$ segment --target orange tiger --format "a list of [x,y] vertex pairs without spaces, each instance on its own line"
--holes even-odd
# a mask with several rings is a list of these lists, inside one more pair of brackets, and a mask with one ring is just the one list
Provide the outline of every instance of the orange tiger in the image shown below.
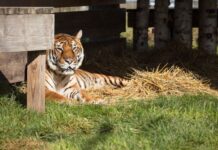
[[100,88],[106,85],[110,85],[114,86],[119,87],[125,86],[127,84],[127,80],[119,77],[111,76],[107,76],[102,74],[92,73],[79,69],[82,64],[84,57],[84,49],[82,45],[80,40],[82,36],[82,29],[75,35],[77,36],[73,36],[66,34],[57,34],[55,37],[54,48],[47,51],[46,58],[46,72],[45,76],[46,97],[52,98],[61,102],[77,100],[82,103],[98,103],[98,100],[95,100],[84,92],[84,89],[93,88]]

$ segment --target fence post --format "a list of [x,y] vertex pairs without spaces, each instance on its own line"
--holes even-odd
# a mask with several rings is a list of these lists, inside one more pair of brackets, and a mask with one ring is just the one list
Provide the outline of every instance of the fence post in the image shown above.
[[200,10],[199,17],[199,49],[204,50],[209,54],[216,54],[217,44],[217,8],[217,1],[215,0],[199,0],[199,12]]
[[192,48],[192,0],[176,0],[175,3],[175,12],[174,17],[175,21],[174,28],[174,39],[175,41],[183,44],[188,48]]
[[136,22],[133,35],[134,41],[134,49],[136,49],[138,51],[146,51],[148,48],[148,29],[149,11],[149,0],[138,0],[137,3],[136,20]]
[[156,0],[155,3],[155,35],[155,48],[160,49],[160,48],[164,48],[166,46],[170,39],[170,33],[168,23],[169,19],[168,10],[169,0]]

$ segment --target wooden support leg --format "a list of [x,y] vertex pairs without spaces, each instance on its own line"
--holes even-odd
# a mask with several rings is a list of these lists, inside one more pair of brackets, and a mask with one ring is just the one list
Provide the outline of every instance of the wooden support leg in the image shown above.
[[39,51],[35,52],[28,52],[28,57],[27,76],[27,108],[39,112],[44,112],[45,110],[45,87],[44,83],[45,79],[45,58],[46,54],[45,51]]

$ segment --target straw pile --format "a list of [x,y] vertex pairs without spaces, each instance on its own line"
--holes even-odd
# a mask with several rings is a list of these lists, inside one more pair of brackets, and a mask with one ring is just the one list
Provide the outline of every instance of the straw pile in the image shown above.
[[92,94],[91,95],[97,99],[105,99],[108,103],[112,103],[118,101],[119,99],[123,99],[127,100],[132,99],[154,98],[161,95],[167,96],[172,95],[180,96],[184,94],[192,94],[205,93],[218,96],[218,91],[211,89],[209,84],[207,82],[200,79],[197,76],[190,72],[185,71],[178,67],[173,66],[169,68],[158,69],[151,71],[143,71],[135,70],[131,77],[127,86],[119,89],[119,88],[116,89],[111,87],[107,87],[100,89],[87,91]]

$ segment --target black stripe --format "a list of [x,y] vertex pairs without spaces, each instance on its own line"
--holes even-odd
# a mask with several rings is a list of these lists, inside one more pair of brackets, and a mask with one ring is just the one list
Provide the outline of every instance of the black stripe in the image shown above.
[[70,98],[73,98],[74,96],[72,91],[70,94]]
[[46,81],[51,87],[55,89],[56,88],[47,81],[49,80],[46,80]]
[[74,85],[68,87],[63,91],[65,92],[73,87]]
[[108,77],[110,82],[110,84],[115,86],[116,84],[113,84],[115,83],[111,80],[113,80],[114,78],[115,82],[116,83],[116,79],[115,78],[111,77]]
[[[88,87],[86,86],[86,82],[88,82],[86,78],[86,76],[85,76],[81,73],[79,74],[80,76],[77,75],[78,79],[79,81],[79,79],[83,81],[80,81],[84,83],[84,88]],[[81,84],[80,87],[82,87]]]
[[78,77],[76,77],[77,82],[79,85],[80,88],[81,86],[81,85],[79,81]]
[[50,79],[52,80],[55,85],[56,85],[55,81],[54,80],[51,76],[50,70],[49,73],[46,74],[49,75]]

